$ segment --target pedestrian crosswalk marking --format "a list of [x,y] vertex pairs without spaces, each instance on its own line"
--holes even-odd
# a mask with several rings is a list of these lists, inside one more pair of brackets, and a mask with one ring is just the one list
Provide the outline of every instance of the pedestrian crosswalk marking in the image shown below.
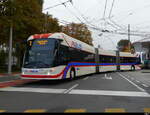
[[86,109],[68,109],[63,112],[67,113],[85,113],[86,111]]
[[119,108],[114,108],[110,109],[105,109],[105,112],[112,113],[124,113],[125,111],[125,109]]
[[104,96],[118,96],[133,97],[146,97],[150,98],[150,94],[146,93],[148,92],[143,92],[127,91],[119,91],[103,90],[88,90],[74,89],[70,91],[71,92],[66,92],[68,89],[57,89],[41,88],[21,88],[13,87],[10,87],[6,88],[1,88],[0,91],[6,91],[17,92],[15,91],[20,92],[28,92],[37,93],[54,94],[52,93],[57,94],[64,94],[64,92],[68,93],[66,94],[77,95],[91,95],[95,96],[97,95],[102,96],[106,95]]
[[6,112],[6,110],[0,110],[0,113]]
[[144,112],[146,113],[150,113],[150,108],[144,108]]
[[44,109],[30,109],[23,112],[28,113],[42,113],[47,111]]

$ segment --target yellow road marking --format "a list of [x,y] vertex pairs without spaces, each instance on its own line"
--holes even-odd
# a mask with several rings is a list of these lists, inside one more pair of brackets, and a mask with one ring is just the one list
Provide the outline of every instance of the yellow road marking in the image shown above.
[[82,113],[86,112],[86,109],[68,109],[63,112],[67,113]]
[[125,111],[125,109],[119,108],[114,108],[110,109],[105,109],[105,112],[112,113],[124,113]]
[[0,113],[6,112],[6,110],[0,110]]
[[144,108],[144,112],[146,113],[150,113],[150,108]]
[[44,109],[30,109],[23,112],[28,113],[42,113],[47,111]]

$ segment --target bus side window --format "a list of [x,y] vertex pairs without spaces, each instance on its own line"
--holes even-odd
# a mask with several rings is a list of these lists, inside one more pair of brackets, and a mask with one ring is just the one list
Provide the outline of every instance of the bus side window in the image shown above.
[[64,65],[68,64],[69,59],[68,54],[68,47],[61,45],[58,53],[58,61],[60,65]]

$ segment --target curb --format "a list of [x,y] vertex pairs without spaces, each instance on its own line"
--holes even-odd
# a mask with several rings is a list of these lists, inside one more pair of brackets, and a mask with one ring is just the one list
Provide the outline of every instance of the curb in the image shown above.
[[35,82],[39,80],[16,80],[12,81],[4,82],[0,83],[0,88],[4,88],[14,86],[21,85],[26,83]]

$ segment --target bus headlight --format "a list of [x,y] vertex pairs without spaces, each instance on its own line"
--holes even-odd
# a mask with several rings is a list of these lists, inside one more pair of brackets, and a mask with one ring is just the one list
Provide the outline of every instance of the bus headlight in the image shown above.
[[48,74],[49,75],[51,75],[49,71]]

